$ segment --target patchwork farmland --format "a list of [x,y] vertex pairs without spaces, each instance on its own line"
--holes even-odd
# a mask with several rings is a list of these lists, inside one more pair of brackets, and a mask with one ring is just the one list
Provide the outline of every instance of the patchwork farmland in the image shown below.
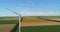
[[0,32],[10,32],[17,23],[18,22],[17,18],[13,17],[15,18],[11,18],[7,17],[8,18],[4,17],[6,18],[0,18]]
[[47,20],[46,21],[43,17],[43,19],[35,17],[24,17],[23,20],[22,24],[20,25],[25,26],[45,26],[50,25],[48,26],[53,25],[60,25],[60,22],[55,22]]
[[[22,31],[25,32],[60,32],[60,22],[50,21],[52,19],[48,20],[45,19],[47,18],[43,18],[45,17],[49,18],[46,16],[43,17],[26,17],[23,18],[23,22],[21,24],[22,27],[21,28]],[[57,17],[57,16],[56,15],[56,17]]]
[[[47,15],[45,19],[45,17],[40,17],[42,16],[38,17],[33,17],[35,16],[31,17],[25,16],[27,17],[23,17],[23,20],[21,24],[21,31],[24,32],[60,32],[60,22],[57,22],[46,20],[46,18],[48,19]],[[12,18],[1,18],[0,21],[0,28],[1,32],[2,32],[5,31],[3,32],[8,32],[9,31],[10,32],[13,27],[17,24],[18,20],[18,18],[14,18],[16,17]],[[18,29],[15,31],[18,32]],[[56,15],[56,17],[57,17],[57,16]],[[2,30],[3,30],[4,31],[2,31]]]

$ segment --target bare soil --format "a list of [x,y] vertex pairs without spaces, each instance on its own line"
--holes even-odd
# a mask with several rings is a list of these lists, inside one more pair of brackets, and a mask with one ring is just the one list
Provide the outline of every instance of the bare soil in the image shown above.
[[45,26],[56,25],[60,25],[60,23],[58,22],[50,21],[42,19],[28,19],[30,18],[26,19],[28,18],[22,20],[24,21],[21,23],[21,26]]
[[47,26],[52,25],[60,25],[60,23],[54,22],[50,21],[52,22],[45,21],[45,22],[40,21],[42,22],[24,22],[20,25],[23,26],[45,26],[49,25]]
[[2,18],[4,19],[0,19],[1,20],[18,20],[18,18]]
[[16,24],[0,24],[0,32],[10,32],[10,31],[14,26]]

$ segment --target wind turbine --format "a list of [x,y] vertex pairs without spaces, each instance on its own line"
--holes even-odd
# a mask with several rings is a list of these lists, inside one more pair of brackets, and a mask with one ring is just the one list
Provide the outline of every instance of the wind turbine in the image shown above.
[[[21,17],[21,13],[25,12],[23,10],[20,14],[14,11],[7,8],[7,10],[11,11],[12,12],[17,15],[18,15],[19,23],[18,21],[18,25],[17,23],[14,28],[13,28],[11,32],[15,32],[17,28],[19,28],[19,32],[21,32],[20,27],[21,27],[20,23],[21,24],[23,18]],[[15,30],[15,28],[16,28],[16,29]]]

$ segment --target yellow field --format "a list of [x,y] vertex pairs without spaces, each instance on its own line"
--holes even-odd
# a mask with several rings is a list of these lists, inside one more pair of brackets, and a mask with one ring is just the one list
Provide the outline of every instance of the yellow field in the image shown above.
[[22,22],[21,25],[24,26],[45,26],[49,25],[47,26],[52,25],[60,25],[60,23],[58,22],[50,21],[42,19],[41,19],[34,17],[24,17]]
[[[51,21],[39,18],[35,17],[23,17],[23,21],[21,22],[21,26],[47,26],[56,25],[60,25],[60,23],[58,22]],[[6,32],[10,31],[14,26],[16,24],[5,24],[7,25],[3,24],[0,24],[0,32]],[[18,20],[18,18],[2,18],[4,19],[0,19],[1,20]],[[3,30],[4,31],[2,31],[2,30]]]
[[45,17],[45,19],[55,20],[60,21],[60,17],[56,16],[55,17],[53,16],[51,17],[50,15],[49,17]]

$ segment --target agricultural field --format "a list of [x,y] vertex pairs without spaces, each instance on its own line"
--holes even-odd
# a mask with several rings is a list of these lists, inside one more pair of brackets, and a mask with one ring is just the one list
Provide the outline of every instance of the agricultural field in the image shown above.
[[[49,18],[46,16],[45,17],[40,16],[40,17],[37,17],[37,16],[29,16],[29,17],[28,16],[25,16],[25,17],[24,16],[22,21],[20,25],[21,25],[21,30],[22,32],[60,32],[60,22],[54,22],[54,21],[45,20]],[[0,30],[1,30],[1,32],[3,32],[2,30],[4,30],[5,29],[5,31],[4,32],[7,31],[8,32],[8,31],[11,31],[12,28],[18,23],[18,18],[2,18],[0,19]],[[16,32],[19,32],[17,28]],[[9,30],[7,31],[7,30]],[[59,18],[59,17],[58,17]],[[4,26],[5,25],[5,26]],[[2,26],[3,26],[3,27]],[[9,27],[8,27],[9,26]],[[8,27],[8,28],[7,27]]]
[[54,26],[29,26],[21,27],[22,31],[25,32],[60,32],[60,25],[56,25]]
[[22,22],[21,25],[21,30],[24,32],[60,32],[60,22],[56,22],[47,20],[45,20],[44,16],[43,18],[33,17],[24,17]]
[[0,32],[10,32],[12,29],[18,22],[17,18],[11,18],[7,17],[9,18],[0,18]]
[[54,20],[60,21],[60,16],[41,16],[41,18],[47,19]]
[[41,26],[46,25],[60,25],[60,22],[55,22],[43,19],[35,17],[24,17],[21,25],[24,26],[24,25],[27,26],[33,26],[38,25],[40,26],[43,25]]

